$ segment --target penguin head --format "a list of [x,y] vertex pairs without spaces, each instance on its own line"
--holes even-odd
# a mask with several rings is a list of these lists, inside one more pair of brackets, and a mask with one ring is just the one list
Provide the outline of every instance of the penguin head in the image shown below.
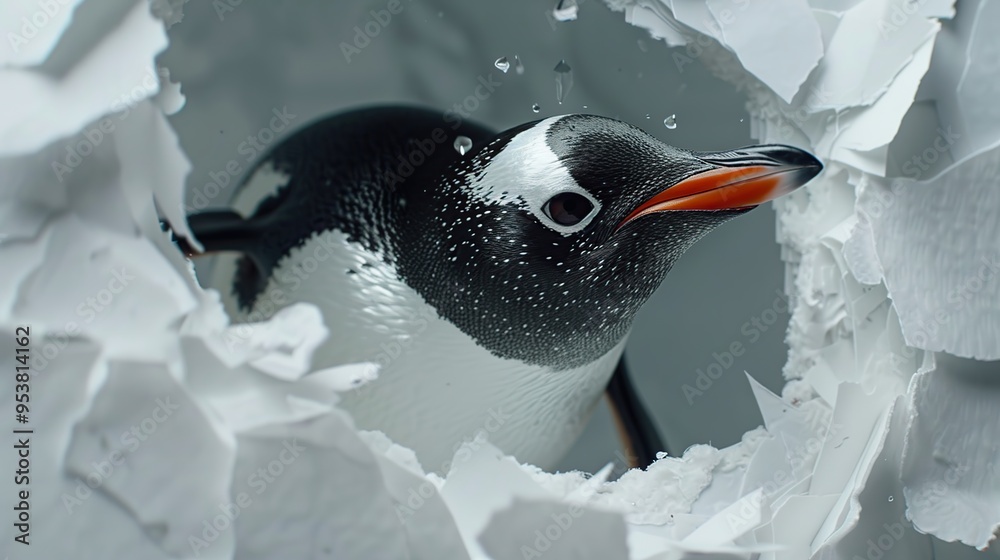
[[440,313],[497,355],[562,370],[583,365],[601,356],[625,338],[635,315],[685,250],[712,229],[760,204],[798,188],[822,171],[821,163],[806,152],[787,146],[758,146],[722,152],[693,152],[666,145],[638,128],[616,120],[590,115],[567,115],[526,124],[507,131],[455,162],[439,183],[424,188],[418,197],[406,191],[401,218],[401,273]]

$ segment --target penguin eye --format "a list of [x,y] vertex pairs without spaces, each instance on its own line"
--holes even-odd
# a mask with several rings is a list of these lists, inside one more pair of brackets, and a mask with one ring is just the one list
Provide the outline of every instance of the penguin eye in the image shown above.
[[543,210],[548,217],[558,224],[565,226],[572,226],[577,224],[583,220],[594,208],[593,204],[589,199],[578,193],[572,192],[564,192],[556,195],[549,199],[544,205]]

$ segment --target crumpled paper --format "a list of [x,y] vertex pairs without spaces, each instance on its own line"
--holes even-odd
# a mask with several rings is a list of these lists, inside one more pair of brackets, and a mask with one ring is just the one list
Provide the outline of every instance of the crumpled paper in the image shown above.
[[[425,472],[414,454],[377,432],[358,432],[336,402],[378,374],[372,364],[346,364],[310,374],[312,353],[327,334],[315,306],[291,306],[267,322],[231,325],[215,292],[204,292],[158,222],[161,215],[183,236],[183,183],[190,166],[165,115],[180,110],[185,99],[153,58],[167,45],[163,27],[180,21],[183,1],[13,3],[0,13],[28,42],[0,57],[4,101],[21,109],[0,114],[0,234],[0,326],[32,325],[32,478],[33,541],[26,558],[704,558],[932,558],[933,537],[984,549],[995,538],[1000,521],[996,434],[1000,424],[995,359],[1000,358],[996,280],[991,270],[998,202],[992,192],[998,136],[991,67],[998,28],[995,3],[939,1],[902,5],[884,0],[785,0],[776,3],[608,0],[608,4],[688,57],[694,56],[746,91],[755,137],[812,148],[828,164],[813,186],[775,203],[793,310],[786,389],[777,396],[747,376],[766,424],[726,449],[702,445],[611,480],[612,464],[597,473],[547,473],[504,456],[481,437],[458,449],[445,478]],[[13,512],[7,509],[0,532],[5,553],[15,534]],[[13,410],[14,392],[0,389],[1,408]],[[0,355],[11,363],[14,349],[9,338],[0,343]],[[60,118],[41,118],[51,105],[60,107]],[[902,140],[918,137],[915,151]]]
[[[995,397],[1000,349],[1000,279],[996,279],[999,201],[995,198],[1000,124],[996,119],[998,7],[990,2],[900,2],[886,0],[808,1],[807,12],[794,17],[801,29],[818,27],[823,56],[791,92],[747,62],[766,52],[768,40],[738,46],[726,37],[726,29],[751,27],[798,41],[788,55],[804,62],[813,53],[812,39],[782,32],[790,21],[775,22],[766,9],[742,2],[725,3],[734,20],[728,28],[714,10],[675,0],[608,1],[632,22],[674,47],[675,57],[697,54],[715,73],[747,92],[752,135],[762,142],[790,143],[812,151],[825,160],[826,171],[806,188],[775,202],[779,240],[787,267],[786,288],[792,299],[786,393],[800,394],[804,385],[835,410],[834,420],[807,489],[784,503],[783,508],[762,524],[764,535],[791,544],[806,524],[811,539],[772,557],[929,558],[940,544],[920,534],[984,549],[997,537],[1000,515],[985,503],[1000,503],[994,482],[992,434],[999,426],[1000,399]],[[851,433],[842,443],[833,431],[843,404]],[[805,502],[830,512],[822,523],[807,520],[814,511]],[[878,419],[868,429],[856,423],[865,416]],[[827,452],[832,440],[837,451],[855,448],[851,454]],[[959,495],[977,496],[959,504]]]

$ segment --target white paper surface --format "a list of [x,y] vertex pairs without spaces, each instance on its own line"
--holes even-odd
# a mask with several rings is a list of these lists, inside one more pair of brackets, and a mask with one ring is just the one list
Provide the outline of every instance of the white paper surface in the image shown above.
[[[17,109],[0,115],[0,269],[0,325],[32,323],[38,353],[33,416],[39,420],[32,475],[53,483],[38,487],[31,506],[39,516],[32,552],[40,558],[524,558],[526,546],[547,558],[855,558],[892,550],[884,558],[931,558],[928,535],[985,548],[1000,525],[996,445],[1000,423],[995,363],[928,354],[927,349],[983,360],[1000,358],[1000,296],[996,175],[1000,164],[995,56],[1000,20],[994,3],[966,2],[942,41],[938,20],[954,14],[949,0],[923,2],[903,19],[890,0],[786,0],[762,4],[691,0],[612,2],[627,18],[673,46],[708,40],[703,62],[747,93],[753,133],[763,142],[788,142],[811,149],[825,160],[828,169],[807,188],[775,204],[792,308],[786,375],[791,381],[780,397],[749,379],[765,424],[724,450],[702,444],[610,481],[611,465],[595,475],[544,472],[518,463],[479,439],[458,450],[446,479],[426,474],[414,454],[377,432],[358,433],[336,400],[377,374],[372,364],[347,364],[312,373],[311,354],[327,334],[315,306],[291,306],[266,323],[230,326],[215,294],[202,292],[157,222],[161,215],[184,237],[183,183],[191,167],[165,115],[181,110],[185,99],[153,60],[168,42],[164,28],[180,20],[180,2],[63,3],[29,43],[0,53],[0,103]],[[891,160],[903,151],[900,126],[932,105],[942,127],[921,137],[912,165],[932,168],[928,159],[958,162],[936,177]],[[0,21],[17,30],[44,6],[18,1],[0,8]],[[884,178],[894,164],[910,179]],[[9,510],[0,537],[12,542]],[[90,155],[66,159],[90,141]],[[417,75],[429,88],[455,89]],[[7,389],[0,400],[12,408],[14,395]]]
[[[770,87],[784,102],[791,102],[801,86],[823,55],[823,45],[821,31],[814,18],[806,0],[776,0],[755,6],[753,10],[747,10],[748,3],[735,3],[731,0],[708,0],[707,5],[722,31],[722,38],[726,47],[735,52],[745,69]],[[759,33],[765,25],[769,29],[766,34]]]
[[1000,36],[996,31],[1000,9],[995,2],[975,0],[964,3],[962,12],[950,26],[953,30],[947,36],[947,40],[938,41],[934,46],[935,53],[927,78],[920,88],[924,97],[933,99],[940,116],[940,125],[950,141],[949,149],[956,161],[977,153],[1000,140],[1000,111],[995,102],[995,78],[998,67],[996,53],[1000,45]]
[[895,24],[892,15],[895,4],[889,0],[867,0],[859,3],[844,13],[821,62],[814,79],[810,81],[811,95],[810,111],[870,105],[886,90],[892,80],[922,44],[936,32],[938,24],[922,17],[907,17],[900,26]]
[[1000,478],[996,476],[995,466],[1000,459],[1000,448],[996,443],[1000,425],[1000,413],[995,404],[1000,395],[1000,389],[990,380],[998,374],[997,362],[987,363],[939,355],[935,369],[920,375],[914,380],[911,405],[916,417],[909,426],[903,456],[903,475],[908,515],[920,531],[936,535],[945,540],[956,540],[982,549],[995,539],[1000,528]]
[[[922,182],[905,179],[895,179],[889,187],[873,183],[861,193],[858,204],[875,204],[877,200],[888,200],[880,216],[869,216],[879,263],[882,267],[886,285],[894,301],[908,345],[929,350],[949,352],[959,356],[990,360],[1000,359],[1000,248],[995,244],[1000,235],[1000,222],[986,210],[1000,205],[1000,191],[996,187],[997,170],[1000,166],[1000,147],[999,143],[988,151],[958,163],[938,177]],[[934,274],[915,274],[915,270],[933,270]]]
[[[181,557],[190,553],[187,535],[198,533],[204,520],[215,516],[218,504],[225,503],[233,469],[234,454],[233,443],[163,367],[131,362],[110,363],[108,374],[89,411],[75,426],[65,460],[67,472],[84,479],[94,471],[111,471],[98,490],[127,510],[152,541],[169,554]],[[232,553],[235,540],[232,532],[224,532],[213,546],[214,557],[224,558]],[[116,457],[122,458],[122,465],[115,465]],[[175,453],[183,448],[184,454]]]
[[[0,68],[0,81],[6,85],[0,91],[0,104],[7,107],[18,107],[18,111],[5,111],[0,119],[0,156],[33,152],[55,139],[69,136],[110,111],[123,116],[130,106],[159,91],[159,82],[152,58],[168,44],[162,23],[151,16],[147,1],[137,0],[118,27],[102,37],[65,75],[57,78],[20,68]],[[51,107],[60,107],[59,118],[53,118]]]
[[484,550],[493,560],[519,560],[537,553],[541,557],[563,560],[598,560],[610,558],[624,558],[628,556],[625,525],[620,515],[572,506],[559,502],[526,502],[516,499],[509,507],[497,513],[479,538]]
[[[794,475],[771,501],[775,514],[753,531],[758,540],[798,539],[801,534],[815,535],[809,542],[795,541],[792,549],[763,553],[762,558],[931,558],[931,541],[918,530],[984,547],[996,522],[992,508],[980,508],[974,521],[969,506],[952,523],[923,503],[913,523],[900,514],[914,511],[910,497],[926,497],[930,484],[944,484],[945,470],[928,457],[952,456],[951,463],[972,460],[962,446],[949,440],[951,451],[929,447],[928,421],[940,430],[976,430],[955,441],[982,444],[981,429],[992,429],[993,419],[957,417],[960,403],[984,415],[1000,408],[990,389],[967,399],[958,381],[929,388],[932,379],[946,379],[940,371],[913,376],[932,367],[931,349],[989,361],[1000,357],[997,307],[1000,295],[989,253],[997,247],[1000,201],[995,200],[997,169],[996,37],[1000,36],[1000,17],[989,17],[998,7],[990,2],[967,2],[956,14],[951,1],[900,4],[889,0],[811,0],[812,17],[798,15],[773,24],[767,19],[742,18],[777,33],[789,25],[819,29],[823,56],[794,99],[782,99],[780,89],[759,87],[762,76],[748,64],[757,46],[734,48],[740,65],[712,55],[710,68],[748,93],[752,135],[763,142],[791,143],[811,150],[823,159],[827,169],[805,189],[776,202],[778,239],[787,265],[786,287],[794,299],[788,337],[790,351],[784,374],[794,383],[805,383],[835,410],[829,433],[813,440],[823,450],[816,455],[788,454],[802,439],[772,426],[791,405],[754,386],[769,433],[746,470],[743,488],[766,487],[768,476],[789,471]],[[697,20],[675,6],[671,17],[697,30]],[[993,488],[981,478],[973,478],[977,494],[992,499]],[[985,379],[997,370],[988,362],[971,362]],[[827,509],[823,519],[805,514],[806,504]],[[720,6],[753,12],[771,9],[720,2]],[[943,32],[935,18],[955,18]],[[702,34],[718,38],[718,33],[703,25]],[[797,386],[787,393],[810,398]],[[903,438],[913,451],[903,458]],[[978,464],[979,477],[992,471]]]
[[5,22],[5,48],[0,49],[0,68],[7,66],[30,66],[40,64],[47,58],[70,23],[74,9],[84,0],[67,0],[41,4],[32,0],[11,0],[0,5],[0,21]]
[[[386,487],[378,462],[370,449],[358,436],[343,412],[333,412],[315,420],[260,428],[239,436],[231,496],[238,498],[242,492],[251,501],[235,523],[236,557],[254,559],[281,557],[296,558],[328,557],[350,559],[407,557],[407,536],[398,520],[395,503]],[[357,530],[362,519],[365,531]]]

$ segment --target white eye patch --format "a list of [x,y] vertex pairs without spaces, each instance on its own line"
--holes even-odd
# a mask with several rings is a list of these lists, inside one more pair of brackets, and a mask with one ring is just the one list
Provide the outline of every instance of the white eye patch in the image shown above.
[[[548,128],[563,116],[549,118],[518,134],[481,170],[475,175],[469,187],[473,193],[492,203],[503,203],[519,199],[527,209],[545,226],[566,236],[582,230],[591,222],[601,209],[601,204],[596,198],[576,183],[565,166],[545,141]],[[579,222],[569,226],[556,223],[543,211],[546,204],[552,197],[565,192],[577,193],[589,200],[594,209]]]

